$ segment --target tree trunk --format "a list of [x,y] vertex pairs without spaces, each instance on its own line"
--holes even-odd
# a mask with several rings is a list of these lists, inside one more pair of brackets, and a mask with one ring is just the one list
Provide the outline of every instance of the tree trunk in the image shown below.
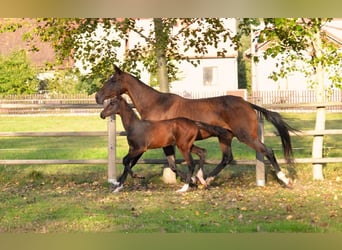
[[[167,44],[168,36],[164,29],[164,24],[162,18],[154,18],[153,21],[154,21],[155,41],[155,51],[157,63],[157,77],[161,92],[169,92],[169,86],[168,75],[166,55],[166,48]],[[164,183],[176,183],[176,174],[170,169],[169,165],[165,165],[163,171],[163,178]],[[174,156],[167,156],[168,162],[174,160]]]
[[157,64],[157,72],[158,82],[160,87],[160,91],[163,92],[169,92],[168,70],[167,69],[166,49],[168,37],[168,35],[164,30],[164,24],[162,18],[154,18],[153,21],[154,21],[155,37],[155,49]]

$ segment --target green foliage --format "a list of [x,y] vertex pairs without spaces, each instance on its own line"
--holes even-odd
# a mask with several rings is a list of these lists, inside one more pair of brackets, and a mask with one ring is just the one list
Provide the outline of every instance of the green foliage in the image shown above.
[[20,50],[22,51],[16,51],[12,53],[8,56],[0,56],[0,95],[7,94],[28,94],[37,92],[38,82],[37,75],[37,71],[30,63],[26,55],[26,51]]
[[2,18],[0,24],[0,33],[11,32],[13,32],[17,30],[17,29],[22,27],[22,25],[21,23],[13,22],[13,19],[11,18]]
[[250,36],[248,35],[242,35],[240,39],[241,44],[238,48],[238,56],[237,60],[238,64],[238,85],[239,89],[247,89],[249,92],[251,89],[251,59],[244,55],[245,51],[250,47]]
[[[309,84],[314,85],[318,84],[317,79],[313,78],[321,67],[332,82],[332,87],[341,87],[342,79],[340,75],[342,68],[342,54],[337,45],[328,40],[326,34],[322,29],[323,25],[331,21],[331,18],[264,18],[263,20],[253,19],[242,19],[239,26],[241,30],[237,36],[250,32],[252,23],[254,28],[259,30],[258,43],[269,42],[268,46],[263,55],[265,59],[269,57],[274,58],[280,56],[281,58],[277,64],[278,70],[273,72],[270,77],[275,81],[279,78],[283,78],[292,72],[297,71],[304,73],[309,80]],[[257,26],[262,23],[264,26]],[[298,60],[303,63],[298,64]]]
[[54,71],[52,77],[47,77],[39,82],[39,91],[47,91],[51,93],[57,93],[66,94],[79,93],[83,92],[85,93],[87,92],[88,84],[85,89],[83,79],[78,73],[70,69],[66,69],[68,70],[62,70]]
[[[71,56],[77,60],[81,60],[85,66],[91,65],[92,70],[86,77],[91,85],[87,91],[92,91],[96,90],[96,84],[94,80],[107,78],[112,71],[112,67],[113,63],[117,63],[122,64],[123,69],[129,71],[138,76],[140,75],[138,65],[143,65],[151,74],[155,75],[158,67],[157,63],[156,54],[159,49],[165,55],[167,63],[167,68],[169,80],[177,79],[178,68],[175,65],[174,61],[186,60],[197,66],[198,61],[190,58],[184,53],[191,49],[200,54],[205,54],[209,45],[217,47],[220,41],[227,41],[232,35],[230,30],[226,29],[224,23],[224,19],[216,18],[161,18],[162,26],[161,30],[155,30],[147,31],[142,27],[138,26],[137,19],[127,18],[116,19],[100,18],[96,19],[92,18],[83,19],[77,18],[70,19],[56,18],[45,18],[43,19],[37,19],[39,25],[33,32],[39,36],[43,41],[49,41],[54,48],[59,62]],[[126,50],[125,55],[124,62],[120,62],[119,57],[117,52],[122,40],[128,38],[129,32],[134,33],[144,40]],[[224,57],[227,51],[223,49],[217,52],[218,56]],[[185,51],[180,51],[179,46],[181,40]],[[103,33],[100,38],[97,35],[100,27]]]

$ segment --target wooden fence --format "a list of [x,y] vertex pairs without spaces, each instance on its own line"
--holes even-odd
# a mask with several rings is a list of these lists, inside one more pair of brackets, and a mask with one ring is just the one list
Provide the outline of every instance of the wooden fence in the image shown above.
[[[80,114],[92,113],[100,111],[102,106],[95,104],[95,99],[94,95],[80,94],[33,94],[31,95],[13,95],[1,96],[0,101],[0,114],[42,114],[61,113]],[[263,106],[272,107],[272,109],[290,112],[315,111],[315,105],[310,105],[317,102],[314,90],[278,90],[276,91],[253,91],[246,97],[249,101]],[[217,91],[199,92],[193,91],[192,93],[184,92],[175,93],[188,98],[202,98],[228,94],[237,95],[245,97],[246,91],[242,90],[236,91],[223,91]],[[327,110],[334,111],[342,112],[342,106],[340,105],[342,101],[342,90],[337,89],[326,92],[324,102],[338,104],[336,105],[328,105]]]
[[[253,91],[249,97],[251,102],[256,102],[265,106],[270,106],[274,109],[285,111],[294,111],[298,112],[309,111],[314,111],[316,107],[310,104],[317,103],[316,94],[314,90],[279,90],[275,91]],[[323,102],[328,103],[327,109],[331,111],[335,111],[342,112],[342,106],[340,105],[342,101],[342,90],[338,89],[333,89],[335,90],[326,91]],[[339,105],[329,105],[335,103]]]
[[[82,160],[64,159],[45,159],[25,160],[27,159],[17,160],[0,160],[0,165],[30,165],[41,164],[45,165],[50,164],[108,164],[108,180],[116,179],[117,174],[116,169],[116,164],[121,164],[122,160],[116,158],[116,136],[123,136],[126,134],[122,131],[116,132],[115,121],[115,116],[108,119],[108,131],[98,132],[12,132],[0,132],[0,137],[19,137],[54,136],[108,136],[108,159],[86,159]],[[22,108],[26,110],[29,109],[33,109],[33,113],[42,109],[47,111],[51,109],[53,110],[57,109],[76,110],[85,108],[97,112],[101,110],[102,106],[91,103],[75,103],[71,104],[59,103],[53,103],[7,103],[0,102],[0,109],[11,109]],[[256,166],[256,172],[257,184],[262,186],[265,181],[264,176],[265,171],[263,163],[267,164],[269,163],[263,159],[249,160],[235,160],[230,164],[235,165],[252,165]],[[331,163],[342,162],[342,157],[329,158],[296,158],[295,163]],[[306,136],[338,135],[342,134],[342,129],[329,129],[331,130],[313,131],[304,131],[299,135]],[[273,109],[283,109],[298,108],[298,104],[273,104],[271,105],[262,105],[266,108]],[[165,164],[168,162],[164,159],[142,159],[137,163],[144,164]],[[335,103],[313,104],[301,104],[304,106],[311,107],[322,106],[333,107],[341,107],[342,103],[340,102],[333,102]],[[220,160],[207,160],[205,164],[218,164]],[[277,136],[273,133],[267,133],[262,136]],[[284,159],[280,159],[277,161],[281,164],[286,163]],[[182,159],[178,159],[176,164],[180,164],[184,163]],[[263,122],[260,127],[263,131]],[[292,134],[292,136],[296,136],[296,134]]]

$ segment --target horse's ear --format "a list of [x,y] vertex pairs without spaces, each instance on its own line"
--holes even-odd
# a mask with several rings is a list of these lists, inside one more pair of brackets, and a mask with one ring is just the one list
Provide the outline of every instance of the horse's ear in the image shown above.
[[114,64],[113,66],[114,68],[114,72],[118,74],[121,74],[122,72],[122,71],[119,67]]

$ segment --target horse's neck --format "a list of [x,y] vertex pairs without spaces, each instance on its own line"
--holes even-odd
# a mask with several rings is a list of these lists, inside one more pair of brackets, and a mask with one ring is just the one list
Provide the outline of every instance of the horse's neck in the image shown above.
[[130,129],[133,125],[136,122],[140,121],[140,120],[133,110],[126,101],[122,100],[120,103],[120,114],[123,125],[126,131]]
[[147,85],[130,75],[129,74],[128,80],[126,86],[127,93],[130,97],[136,109],[137,109],[141,116],[145,116],[145,112],[149,112],[151,105],[151,103],[155,103],[156,99],[157,101],[163,93],[159,92],[151,87]]

